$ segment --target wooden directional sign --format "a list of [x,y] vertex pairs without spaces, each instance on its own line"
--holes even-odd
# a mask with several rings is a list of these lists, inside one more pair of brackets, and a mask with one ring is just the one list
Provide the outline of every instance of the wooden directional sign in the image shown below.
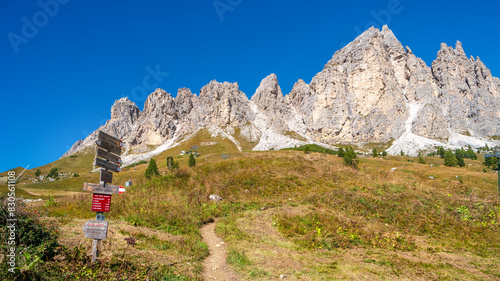
[[117,155],[121,155],[121,147],[123,147],[123,142],[120,140],[112,136],[101,131],[99,131],[98,135],[98,139],[96,142],[97,145],[102,148],[108,151]]
[[111,195],[101,194],[95,194],[94,192],[93,197],[91,211],[100,212],[108,212],[110,211],[111,199]]
[[87,222],[83,228],[84,233],[86,238],[96,239],[98,240],[102,240],[106,239],[107,235],[108,225],[108,221],[89,220]]
[[97,149],[96,156],[104,159],[111,162],[118,164],[122,164],[121,158],[120,157],[105,150],[98,147]]
[[103,194],[118,194],[120,186],[106,184],[105,186],[100,184],[94,183],[84,183],[83,187],[83,191],[90,191],[94,193]]
[[98,146],[108,151],[118,155],[121,155],[121,147],[117,146],[113,143],[108,142],[101,140],[97,140],[96,143]]
[[100,181],[103,182],[108,183],[112,183],[113,173],[107,170],[101,169],[100,172]]
[[95,164],[96,166],[104,168],[110,171],[116,172],[120,172],[121,170],[119,166],[119,165],[107,161],[103,159],[95,157]]
[[114,143],[117,146],[122,147],[123,145],[122,141],[119,139],[101,131],[99,131],[98,134],[98,140],[105,141],[110,143]]

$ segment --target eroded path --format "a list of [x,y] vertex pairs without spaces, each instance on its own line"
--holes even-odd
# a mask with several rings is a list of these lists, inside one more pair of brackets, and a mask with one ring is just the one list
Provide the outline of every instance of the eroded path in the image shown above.
[[210,251],[210,255],[206,258],[203,264],[204,273],[203,274],[204,280],[242,280],[231,269],[226,262],[227,252],[226,246],[221,238],[217,237],[214,230],[216,222],[203,226],[200,230],[202,237],[203,241],[208,245]]

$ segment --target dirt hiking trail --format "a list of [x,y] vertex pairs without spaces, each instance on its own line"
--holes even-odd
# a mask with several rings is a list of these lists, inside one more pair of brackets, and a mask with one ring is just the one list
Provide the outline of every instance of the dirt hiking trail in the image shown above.
[[215,232],[215,228],[216,222],[213,222],[202,227],[200,230],[203,242],[207,244],[210,252],[210,254],[203,263],[203,270],[204,268],[203,276],[204,280],[216,280],[239,281],[243,279],[233,272],[226,262],[227,254],[227,250],[225,245],[222,239],[216,236]]

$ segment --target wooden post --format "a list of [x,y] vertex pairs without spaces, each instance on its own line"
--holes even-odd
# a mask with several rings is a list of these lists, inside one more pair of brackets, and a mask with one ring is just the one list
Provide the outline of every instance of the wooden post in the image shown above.
[[95,263],[97,260],[98,255],[99,257],[98,249],[98,245],[100,240],[96,239],[93,240],[92,251],[92,258],[91,263]]

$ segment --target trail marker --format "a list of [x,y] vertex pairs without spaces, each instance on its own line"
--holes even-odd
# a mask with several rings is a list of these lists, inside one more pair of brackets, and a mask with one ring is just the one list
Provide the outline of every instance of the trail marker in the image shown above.
[[101,194],[97,194],[93,194],[92,206],[91,210],[97,212],[108,212],[110,211],[111,201],[111,195]]
[[105,219],[104,212],[109,212],[111,204],[111,195],[122,193],[125,191],[121,186],[111,185],[113,177],[113,172],[119,172],[122,162],[120,156],[123,143],[121,140],[99,130],[98,135],[95,163],[95,166],[101,167],[100,174],[100,183],[84,183],[83,188],[84,191],[92,191],[93,197],[91,210],[96,212],[96,220],[89,220],[83,228],[84,233],[86,238],[94,239],[92,249],[92,263],[96,263],[98,255],[98,249],[99,241],[106,239],[107,235],[108,223]]
[[102,240],[106,239],[107,235],[108,225],[108,221],[90,220],[84,225],[83,230],[86,238],[96,239],[98,240]]

